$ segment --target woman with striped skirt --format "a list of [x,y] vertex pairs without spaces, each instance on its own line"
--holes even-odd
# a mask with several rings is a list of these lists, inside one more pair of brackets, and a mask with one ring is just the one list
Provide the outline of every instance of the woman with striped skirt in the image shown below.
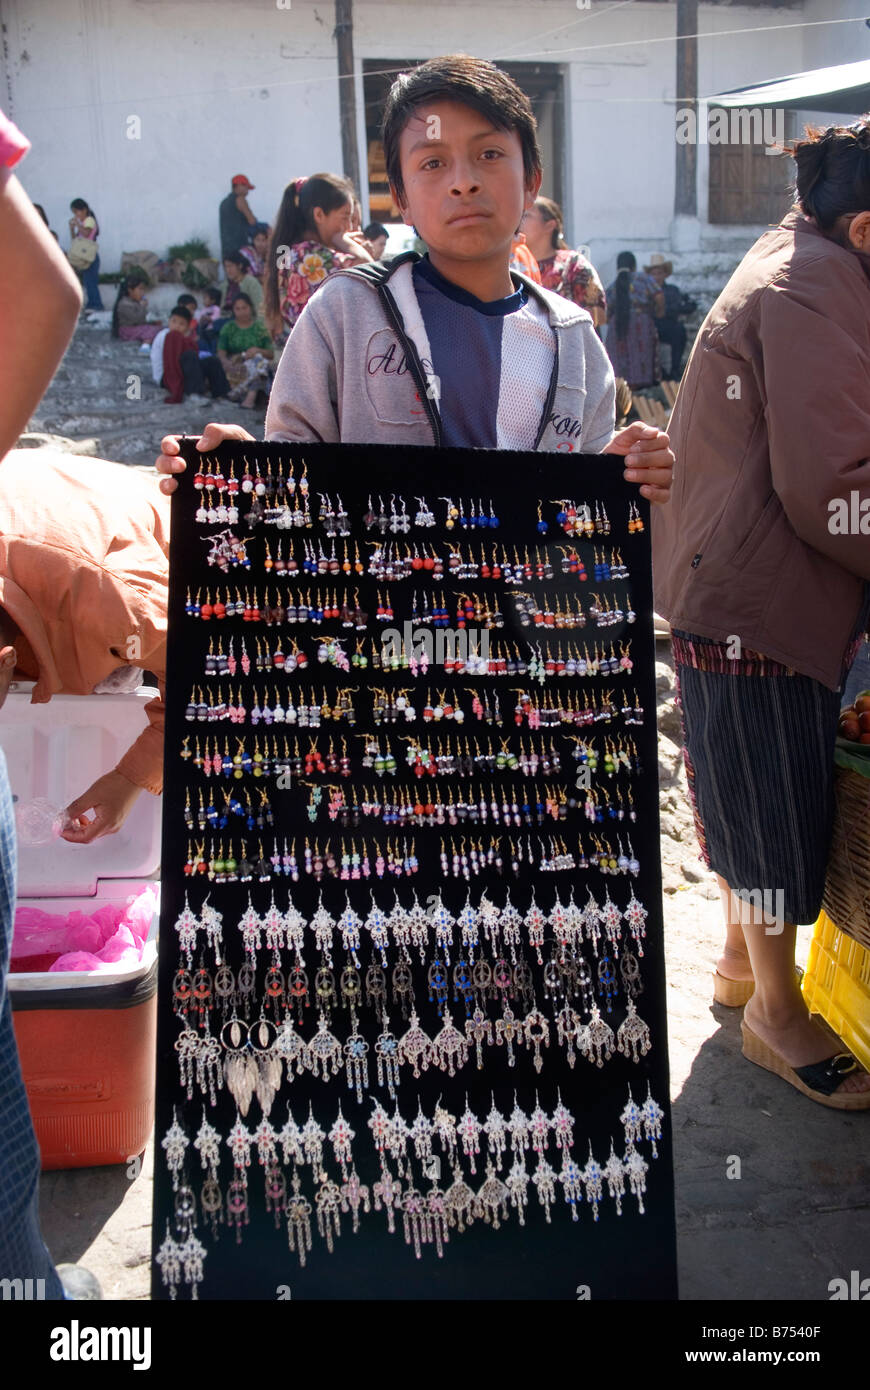
[[743,1054],[821,1104],[840,1109],[870,1109],[870,1076],[807,1013],[794,968],[796,924],[814,922],[820,910],[833,820],[833,754],[843,686],[870,614],[870,116],[850,126],[810,132],[790,150],[797,164],[797,204],[780,224],[760,237],[710,311],[693,348],[669,429],[677,461],[671,502],[652,518],[656,609],[671,622],[688,783],[702,856],[717,876],[725,910],[726,941],[714,975],[716,1002],[744,1006]]

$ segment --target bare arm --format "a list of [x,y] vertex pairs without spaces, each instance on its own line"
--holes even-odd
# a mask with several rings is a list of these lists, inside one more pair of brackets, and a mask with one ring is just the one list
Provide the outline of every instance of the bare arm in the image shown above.
[[243,194],[236,197],[236,202],[237,206],[250,224],[254,224],[257,220],[249,206],[246,195]]
[[[77,277],[53,237],[40,218],[16,176],[6,168],[0,172],[0,245],[4,247],[0,263],[0,315],[4,324],[0,340],[0,460],[13,447],[46,390],[70,342],[82,302],[82,291]],[[12,306],[24,286],[27,292],[27,314],[12,313]]]

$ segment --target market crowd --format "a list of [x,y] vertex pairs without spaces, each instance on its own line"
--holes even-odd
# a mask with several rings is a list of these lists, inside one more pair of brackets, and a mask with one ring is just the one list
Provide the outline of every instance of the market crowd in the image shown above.
[[[553,420],[573,412],[582,451],[613,455],[653,508],[653,556],[657,607],[671,623],[685,738],[685,757],[701,851],[723,890],[725,944],[715,972],[715,999],[743,1009],[743,1055],[814,1101],[835,1109],[870,1109],[870,1076],[809,1017],[795,975],[795,927],[818,916],[832,825],[834,744],[839,711],[870,616],[870,550],[865,536],[830,531],[828,503],[846,489],[870,500],[870,408],[866,391],[870,281],[870,117],[795,142],[796,204],[749,252],[705,320],[689,358],[668,434],[638,422],[619,428],[617,378],[639,390],[659,379],[661,343],[678,375],[685,343],[674,329],[686,305],[667,293],[672,266],[662,252],[641,269],[626,251],[606,292],[589,259],[566,246],[560,209],[540,194],[542,169],[532,105],[511,78],[484,60],[457,55],[431,60],[396,79],[384,110],[383,147],[393,197],[428,252],[384,259],[387,229],[361,226],[356,192],[342,176],[320,172],[289,182],[270,228],[249,207],[250,180],[238,174],[220,209],[225,288],[180,297],[164,326],[148,322],[143,278],[128,274],[113,305],[113,333],[148,346],[170,399],[233,392],[244,407],[267,396],[266,440],[420,444],[553,451],[565,448]],[[65,257],[13,172],[30,145],[0,112],[0,299],[11,305],[24,283],[34,286],[28,308],[0,338],[0,509],[10,518],[0,523],[0,705],[14,676],[33,681],[35,704],[62,692],[79,695],[142,666],[156,674],[161,694],[148,708],[149,727],[123,758],[66,808],[65,838],[86,843],[118,829],[140,792],[159,793],[168,565],[167,498],[183,468],[177,435],[164,438],[151,493],[108,462],[23,460],[14,447],[64,354],[97,265],[98,219],[82,199],[73,204],[74,239],[92,246]],[[65,1295],[38,1228],[39,1159],[16,1051],[6,979],[15,906],[15,831],[5,758],[0,751],[0,1274],[46,1279],[49,1298]],[[733,889],[783,886],[786,918],[776,935],[733,912]],[[366,384],[366,347],[373,338],[394,341],[415,369]],[[197,443],[207,453],[225,439],[253,439],[241,426],[208,424]],[[441,134],[429,147],[420,135],[434,111]],[[120,640],[132,632],[142,638],[135,661]],[[727,399],[723,383],[736,373],[742,390]],[[500,409],[505,382],[511,383],[511,410]]]

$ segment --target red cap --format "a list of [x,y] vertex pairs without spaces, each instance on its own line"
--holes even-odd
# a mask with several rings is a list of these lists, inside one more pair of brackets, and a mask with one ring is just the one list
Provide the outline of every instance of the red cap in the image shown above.
[[244,184],[247,188],[252,189],[255,187],[244,174],[238,174],[232,177],[231,183],[232,187],[238,184]]

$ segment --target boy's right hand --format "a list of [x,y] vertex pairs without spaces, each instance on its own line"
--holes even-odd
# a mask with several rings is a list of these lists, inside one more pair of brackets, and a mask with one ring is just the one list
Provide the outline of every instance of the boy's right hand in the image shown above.
[[[181,436],[167,435],[161,441],[161,453],[155,462],[156,469],[162,476],[159,482],[160,491],[170,496],[177,488],[177,479],[171,475],[185,471],[187,464],[179,457]],[[214,423],[208,423],[197,441],[196,448],[202,452],[210,452],[219,446],[223,441],[230,440],[257,442],[254,437],[239,425]]]

